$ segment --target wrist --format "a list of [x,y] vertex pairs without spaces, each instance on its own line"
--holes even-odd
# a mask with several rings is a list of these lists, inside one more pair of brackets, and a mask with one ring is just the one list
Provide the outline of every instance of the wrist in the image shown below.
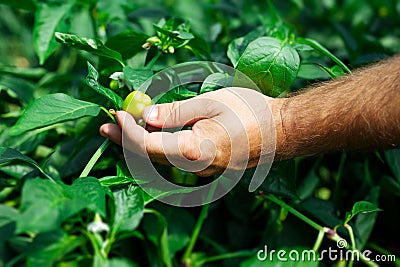
[[266,100],[271,111],[275,128],[275,141],[276,145],[275,152],[275,156],[274,160],[276,161],[283,160],[288,158],[287,151],[287,144],[286,135],[284,127],[284,120],[283,116],[284,112],[283,111],[288,100],[287,98],[276,98],[266,97]]

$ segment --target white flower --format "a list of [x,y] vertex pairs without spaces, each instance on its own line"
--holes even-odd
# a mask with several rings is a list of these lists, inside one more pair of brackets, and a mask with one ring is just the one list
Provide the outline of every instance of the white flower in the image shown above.
[[123,72],[116,72],[109,76],[110,79],[118,81],[118,87],[121,88],[125,86],[125,85],[129,88],[131,89],[131,87],[129,83],[127,83]]
[[109,232],[110,230],[109,226],[105,223],[101,221],[94,221],[90,223],[89,223],[87,227],[87,230],[94,233],[97,233],[105,231],[105,232]]

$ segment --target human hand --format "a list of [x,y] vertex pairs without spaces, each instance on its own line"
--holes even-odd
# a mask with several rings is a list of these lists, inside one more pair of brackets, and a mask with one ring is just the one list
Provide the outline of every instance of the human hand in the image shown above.
[[143,156],[148,155],[152,161],[167,164],[172,164],[182,169],[193,172],[200,176],[208,176],[222,173],[225,169],[240,170],[261,164],[272,160],[275,152],[276,126],[280,126],[280,118],[279,111],[283,101],[279,99],[273,99],[253,90],[241,88],[227,88],[204,94],[188,100],[150,106],[143,113],[143,118],[148,126],[164,129],[192,125],[191,130],[182,130],[173,132],[157,131],[150,132],[137,124],[131,114],[121,111],[117,112],[116,118],[119,125],[113,124],[105,124],[100,129],[100,133],[118,144],[122,144],[126,148],[132,152]]

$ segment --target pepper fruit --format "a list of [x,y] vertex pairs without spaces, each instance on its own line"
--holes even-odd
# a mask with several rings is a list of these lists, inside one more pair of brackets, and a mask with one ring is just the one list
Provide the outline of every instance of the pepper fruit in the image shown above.
[[146,107],[151,105],[151,98],[146,94],[142,92],[138,91],[133,91],[126,97],[121,108],[131,114],[135,119],[140,119],[142,118],[142,114],[144,110]]

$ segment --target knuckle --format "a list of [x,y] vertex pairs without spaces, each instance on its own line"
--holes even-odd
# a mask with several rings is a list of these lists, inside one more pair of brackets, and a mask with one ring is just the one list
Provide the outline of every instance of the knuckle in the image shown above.
[[181,112],[180,111],[180,107],[181,103],[179,102],[173,102],[170,106],[170,108],[168,116],[169,120],[173,123],[180,121],[180,116]]

